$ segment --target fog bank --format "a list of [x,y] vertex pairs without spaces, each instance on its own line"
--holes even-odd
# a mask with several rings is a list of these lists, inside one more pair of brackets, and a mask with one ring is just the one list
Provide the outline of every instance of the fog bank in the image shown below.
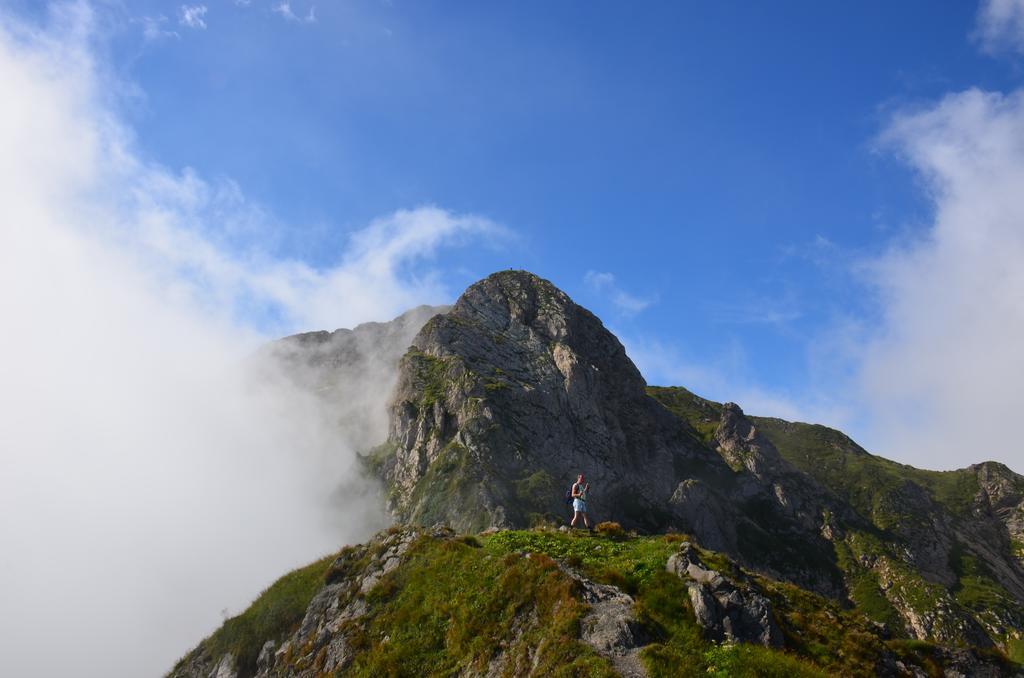
[[[159,676],[220,622],[220,610],[239,613],[258,592],[285,571],[366,536],[385,523],[378,504],[353,469],[356,441],[372,439],[380,431],[359,429],[302,383],[259,363],[257,349],[278,332],[385,320],[418,303],[451,298],[429,265],[437,248],[493,228],[487,221],[431,208],[398,212],[365,226],[326,269],[276,257],[258,247],[279,225],[229,181],[209,183],[188,169],[177,174],[144,158],[118,112],[117,92],[126,90],[96,61],[94,18],[87,4],[58,5],[45,26],[25,25],[13,16],[0,16],[0,149],[0,309],[0,543],[0,642],[8,675]],[[379,411],[386,393],[372,391],[349,405]]]

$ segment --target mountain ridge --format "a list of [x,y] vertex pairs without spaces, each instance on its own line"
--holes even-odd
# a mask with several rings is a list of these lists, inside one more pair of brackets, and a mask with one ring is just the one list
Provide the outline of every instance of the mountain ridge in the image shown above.
[[[843,433],[823,426],[746,415],[738,405],[705,400],[681,387],[648,386],[618,340],[592,315],[551,283],[525,271],[502,271],[471,285],[453,306],[436,315],[421,311],[422,326],[416,332],[407,321],[398,337],[411,337],[403,354],[392,342],[386,363],[396,365],[384,442],[366,450],[367,473],[383,482],[388,508],[398,523],[427,527],[443,522],[464,533],[531,528],[549,530],[567,519],[562,493],[577,471],[586,473],[594,485],[591,502],[598,516],[641,534],[687,533],[701,547],[721,554],[723,567],[791,585],[871,620],[876,637],[934,644],[938,665],[955,666],[951,648],[982,647],[1024,659],[1024,479],[1002,464],[987,461],[947,473],[917,469],[872,455]],[[691,600],[675,607],[697,617],[718,605],[710,589],[695,589],[689,573],[679,575],[689,582]],[[919,675],[906,664],[902,670],[888,658],[884,675]],[[787,651],[803,646],[787,635]],[[1011,675],[1015,670],[1002,667],[989,675]],[[336,365],[333,379],[348,368]]]

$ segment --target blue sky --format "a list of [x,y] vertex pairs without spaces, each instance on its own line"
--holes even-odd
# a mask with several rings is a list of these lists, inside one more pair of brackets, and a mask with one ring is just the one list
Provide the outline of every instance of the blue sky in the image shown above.
[[[227,183],[276,227],[225,238],[226,249],[327,271],[343,260],[353,234],[394,211],[429,206],[497,224],[488,233],[443,239],[424,259],[403,261],[399,277],[429,276],[435,283],[423,301],[448,301],[470,282],[499,268],[526,268],[550,279],[597,313],[619,334],[651,383],[680,383],[714,399],[736,399],[752,411],[833,423],[897,457],[896,444],[877,432],[871,392],[864,394],[865,348],[886,340],[894,293],[876,270],[894,252],[929,239],[939,206],[923,160],[910,158],[908,138],[885,141],[897,119],[935,109],[945,97],[975,90],[1008,95],[1020,87],[1020,3],[1010,0],[984,2],[818,3],[461,3],[382,1],[338,2],[210,1],[94,3],[90,45],[106,83],[116,83],[107,104],[130,135],[138,158],[212,186]],[[248,324],[268,334],[315,328],[258,300],[242,306]],[[13,0],[13,13],[46,24],[53,8]]]

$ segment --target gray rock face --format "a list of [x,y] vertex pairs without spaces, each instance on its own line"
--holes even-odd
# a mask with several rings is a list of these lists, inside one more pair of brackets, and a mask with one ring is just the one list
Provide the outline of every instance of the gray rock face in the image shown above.
[[692,533],[700,535],[707,547],[716,550],[726,551],[735,549],[738,542],[736,517],[734,512],[718,501],[715,492],[705,483],[695,478],[689,478],[680,482],[669,499],[669,503],[680,520],[681,524],[687,526]]
[[1005,528],[1012,552],[1020,564],[1024,567],[1024,479],[1002,464],[987,462],[969,467],[975,472],[979,485],[979,491],[975,498],[974,513],[981,518],[992,517],[999,521]]
[[696,551],[688,542],[684,542],[678,551],[669,558],[665,569],[687,581],[688,592],[696,620],[706,631],[711,639],[718,641],[759,643],[767,647],[782,647],[783,637],[772,615],[770,600],[750,588],[746,590],[720,573],[705,566]]
[[[360,627],[361,622],[368,609],[365,596],[385,575],[396,567],[419,533],[411,530],[392,534],[385,534],[364,548],[345,552],[333,563],[331,571],[338,574],[327,579],[327,583],[314,597],[298,630],[281,644],[274,654],[274,660],[256,674],[256,678],[268,678],[272,676],[307,677],[317,676],[345,670],[354,659],[356,651],[351,642],[352,632]],[[365,558],[369,561],[357,568],[351,566]]]
[[627,678],[642,678],[648,674],[640,660],[639,653],[646,639],[636,617],[633,598],[616,587],[592,582],[570,568],[561,565],[561,569],[580,584],[582,599],[591,607],[581,621],[581,640],[592,647],[598,654],[608,659],[619,674]]
[[724,403],[720,423],[714,437],[719,452],[731,467],[735,469],[745,468],[757,477],[765,477],[777,475],[785,464],[775,446],[763,436],[735,403]]
[[218,656],[211,656],[201,645],[188,659],[184,664],[169,674],[168,678],[238,678],[237,662],[234,656],[228,653]]
[[645,383],[618,340],[593,316],[548,282],[524,272],[500,272],[470,287],[448,314],[433,318],[414,339],[412,349],[401,360],[399,381],[391,407],[390,450],[380,469],[392,491],[392,508],[399,519],[422,523],[443,521],[465,531],[493,526],[523,526],[540,519],[564,520],[567,509],[561,497],[579,472],[586,475],[592,487],[588,504],[595,520],[614,519],[628,527],[650,530],[664,528],[679,519],[669,502],[681,478],[696,474],[725,482],[732,474],[717,455],[696,443],[683,425],[644,393]]

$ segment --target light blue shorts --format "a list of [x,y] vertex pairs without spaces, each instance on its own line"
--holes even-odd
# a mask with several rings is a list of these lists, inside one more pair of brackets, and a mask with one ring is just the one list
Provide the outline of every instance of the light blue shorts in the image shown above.
[[587,510],[586,502],[584,500],[577,498],[573,498],[573,507],[574,511],[581,512],[586,512]]

